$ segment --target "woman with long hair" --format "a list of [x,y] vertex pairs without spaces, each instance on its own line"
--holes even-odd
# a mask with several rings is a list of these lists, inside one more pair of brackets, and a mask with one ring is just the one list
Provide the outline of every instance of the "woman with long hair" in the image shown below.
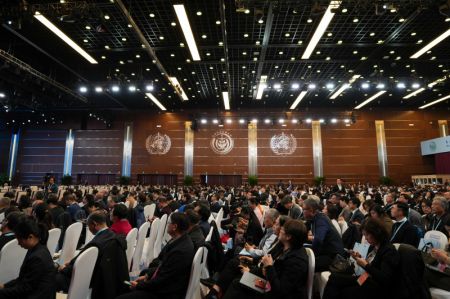
[[5,299],[54,299],[56,295],[55,281],[55,270],[52,258],[47,248],[46,244],[48,237],[48,232],[45,226],[37,223],[32,218],[26,218],[15,226],[14,232],[20,246],[28,251],[21,266],[18,278],[6,283],[5,285],[0,285],[0,298]]

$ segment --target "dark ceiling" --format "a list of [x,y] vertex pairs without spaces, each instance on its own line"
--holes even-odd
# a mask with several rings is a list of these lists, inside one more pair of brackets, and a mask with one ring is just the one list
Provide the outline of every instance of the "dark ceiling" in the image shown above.
[[[387,92],[363,108],[385,107],[415,110],[422,105],[448,95],[450,91],[450,78],[430,88],[428,84],[449,75],[450,63],[450,37],[416,60],[408,58],[432,40],[450,28],[450,17],[444,1],[418,0],[378,1],[343,1],[310,58],[302,60],[302,56],[330,1],[284,0],[194,0],[184,1],[202,61],[193,61],[173,6],[181,1],[158,0],[74,1],[51,2],[27,0],[4,0],[0,12],[0,89],[1,113],[25,110],[160,110],[145,95],[145,85],[153,85],[153,95],[170,111],[197,109],[216,109],[223,112],[222,91],[230,91],[231,111],[247,108],[287,111],[301,91],[311,83],[317,86],[315,90],[310,90],[297,107],[297,111],[313,108],[351,110],[378,91],[376,84],[385,83]],[[39,11],[99,62],[92,65],[34,18],[35,11]],[[171,76],[175,76],[188,96],[189,101],[182,101],[161,70],[161,66]],[[330,95],[357,74],[362,76],[336,100],[330,100]],[[267,87],[261,100],[254,99],[261,75],[268,75]],[[414,90],[414,82],[427,90],[409,99],[402,98]],[[448,109],[450,101],[446,100],[427,109]],[[150,46],[144,48],[137,34],[139,29]],[[137,27],[131,26],[125,12],[129,13]],[[82,95],[78,89],[85,85],[89,91]],[[139,89],[134,93],[127,90],[131,84]],[[111,90],[112,85],[118,85],[121,89],[118,93]],[[98,85],[103,88],[102,94],[93,91]],[[397,88],[397,83],[405,83],[406,89]],[[368,90],[361,87],[363,82],[369,83]],[[150,50],[156,54],[157,61],[149,54]],[[326,88],[327,84],[334,84],[333,89]],[[299,89],[294,89],[292,84],[298,84]],[[30,65],[20,67],[21,62]]]

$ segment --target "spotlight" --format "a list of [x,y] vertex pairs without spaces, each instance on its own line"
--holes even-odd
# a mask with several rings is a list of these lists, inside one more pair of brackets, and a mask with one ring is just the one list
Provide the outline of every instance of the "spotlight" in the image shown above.
[[0,98],[4,98],[5,96],[5,94],[4,93],[0,93]]
[[207,124],[207,120],[205,119],[201,119],[201,124]]
[[298,119],[293,119],[291,120],[292,124],[297,124],[298,123]]
[[281,124],[285,123],[284,122],[284,119],[280,119],[277,121]]
[[349,122],[350,124],[350,119],[344,119],[344,123],[348,124]]
[[324,123],[326,121],[324,119],[320,119],[319,121],[320,123]]
[[331,124],[332,122],[333,124],[337,123],[337,119],[336,118],[332,118],[331,120]]
[[281,84],[277,83],[273,85],[273,88],[279,90],[277,89],[281,89]]
[[97,93],[101,93],[103,90],[103,88],[98,86],[96,87],[95,88],[95,92]]
[[417,89],[421,86],[420,85],[419,83],[413,83],[412,86],[412,88]]
[[292,83],[292,89],[296,90],[299,89],[300,85],[298,83],[294,83],[293,85]]
[[240,119],[239,122],[240,124],[244,124],[245,123],[245,119]]
[[270,124],[271,122],[271,120],[269,119],[265,119],[264,122],[266,124]]
[[309,117],[307,120],[306,118],[306,123],[308,123],[308,124],[312,122],[312,121]]
[[317,86],[313,83],[311,83],[308,85],[308,89],[315,89],[316,87]]
[[367,82],[361,84],[361,88],[366,89],[368,89],[370,87],[369,83],[365,83]]
[[330,90],[331,90],[336,86],[332,83],[328,83],[327,85],[326,83],[326,88]]
[[232,119],[226,119],[226,123],[228,124],[232,124]]
[[119,92],[120,90],[119,86],[115,85],[113,86],[112,86],[111,90],[114,92]]
[[79,91],[82,93],[86,93],[87,91],[87,87],[82,86],[82,87],[79,88]]
[[259,122],[258,121],[257,119],[252,119],[252,121],[251,122],[255,124]]
[[135,92],[136,91],[136,87],[133,85],[132,85],[128,87],[128,90],[131,92]]
[[397,88],[402,89],[406,88],[406,87],[405,83],[401,82],[400,81],[397,85]]
[[217,119],[213,119],[212,122],[214,124],[218,124],[218,120]]
[[153,91],[154,90],[154,86],[152,85],[146,85],[145,87],[146,91]]
[[376,87],[378,89],[384,89],[385,88],[385,84],[383,83],[378,83]]

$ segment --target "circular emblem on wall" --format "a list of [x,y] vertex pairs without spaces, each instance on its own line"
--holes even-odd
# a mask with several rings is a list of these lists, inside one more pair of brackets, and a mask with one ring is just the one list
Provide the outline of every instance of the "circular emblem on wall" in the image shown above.
[[225,155],[227,154],[233,149],[234,145],[234,141],[230,133],[229,132],[220,130],[213,134],[211,140],[210,144],[211,148],[214,152],[215,153],[221,155]]
[[270,147],[274,154],[279,155],[290,155],[294,153],[295,151],[297,146],[297,142],[295,138],[292,134],[288,135],[284,133],[280,133],[282,134],[277,134],[272,137],[270,141]]
[[165,134],[162,134],[158,132],[158,133],[151,135],[148,136],[146,140],[146,148],[149,154],[154,155],[164,155],[170,150],[171,146],[171,140],[169,136]]

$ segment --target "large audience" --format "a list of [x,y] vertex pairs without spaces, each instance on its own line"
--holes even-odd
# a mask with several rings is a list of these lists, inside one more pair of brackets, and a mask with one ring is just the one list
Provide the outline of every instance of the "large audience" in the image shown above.
[[[0,285],[0,298],[54,298],[57,292],[68,292],[72,278],[74,264],[79,254],[91,247],[98,247],[99,253],[90,284],[92,299],[185,298],[191,273],[192,262],[198,249],[204,246],[208,249],[208,278],[201,279],[204,298],[306,298],[308,275],[308,249],[315,254],[315,273],[331,272],[323,292],[323,298],[430,298],[429,288],[434,287],[450,292],[450,256],[448,244],[445,250],[433,247],[434,243],[426,244],[425,232],[438,231],[445,235],[448,241],[450,230],[450,184],[422,186],[379,186],[346,184],[339,178],[334,185],[311,186],[280,182],[276,185],[258,186],[119,186],[57,186],[53,180],[40,190],[22,187],[27,192],[19,197],[16,189],[9,188],[0,199],[0,219],[1,223],[0,250],[14,238],[27,251],[18,278]],[[151,223],[165,215],[168,217],[167,232],[170,238],[162,247],[159,255],[133,273],[127,263],[125,238],[133,228],[138,228],[147,222]],[[57,251],[63,246],[65,232],[70,225],[79,221],[84,225],[77,247],[80,253],[64,264],[59,264],[46,247],[50,229],[61,228]],[[146,205],[156,205],[154,215],[146,217],[144,211]],[[257,277],[250,284],[245,281],[250,277]],[[88,231],[94,236],[89,239]],[[408,255],[401,252],[413,252]]]

